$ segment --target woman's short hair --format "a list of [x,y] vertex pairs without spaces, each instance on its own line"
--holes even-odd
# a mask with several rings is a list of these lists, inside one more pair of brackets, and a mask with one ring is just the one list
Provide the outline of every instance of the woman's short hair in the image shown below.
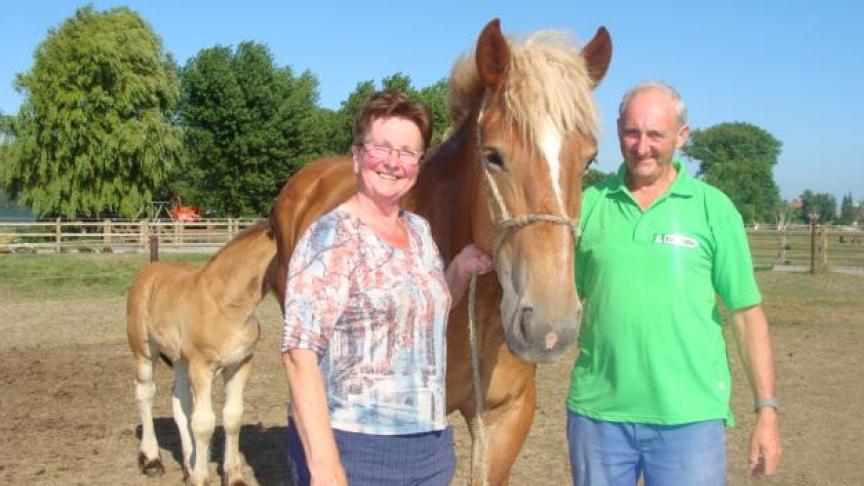
[[406,119],[414,123],[418,128],[421,134],[423,145],[420,149],[425,151],[430,142],[432,134],[432,120],[430,112],[424,104],[410,100],[405,93],[396,91],[381,91],[372,95],[356,118],[353,129],[353,144],[356,146],[363,143],[374,121],[379,119],[396,117]]

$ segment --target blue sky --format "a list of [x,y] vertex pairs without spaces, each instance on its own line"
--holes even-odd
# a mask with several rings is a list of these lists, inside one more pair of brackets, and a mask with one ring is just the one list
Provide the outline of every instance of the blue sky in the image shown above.
[[[278,64],[291,66],[296,72],[311,70],[320,80],[320,106],[337,108],[359,81],[381,78],[402,71],[420,88],[446,76],[455,57],[473,47],[480,30],[491,18],[499,17],[506,33],[525,35],[540,29],[562,29],[587,42],[601,24],[609,29],[613,42],[613,60],[606,78],[596,92],[605,130],[600,137],[600,170],[613,171],[621,161],[615,135],[616,108],[625,89],[644,79],[663,79],[678,88],[687,103],[691,128],[706,128],[725,121],[745,121],[766,129],[784,144],[774,175],[784,198],[792,199],[806,189],[834,194],[838,200],[850,190],[857,201],[864,199],[864,151],[856,145],[864,140],[864,98],[858,92],[864,84],[864,35],[859,24],[864,17],[864,2],[833,0],[814,1],[786,0],[703,2],[694,1],[612,2],[571,0],[506,2],[477,1],[391,2],[380,1],[308,2],[130,0],[93,2],[98,10],[124,4],[142,15],[162,38],[166,49],[182,64],[203,48],[252,40],[269,45]],[[22,98],[13,88],[15,75],[31,68],[33,50],[46,35],[85,2],[55,0],[7,1],[0,17],[0,112],[16,114]]]

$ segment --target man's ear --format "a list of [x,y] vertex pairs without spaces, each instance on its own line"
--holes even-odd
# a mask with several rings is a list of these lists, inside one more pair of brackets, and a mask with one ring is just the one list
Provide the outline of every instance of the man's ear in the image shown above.
[[689,136],[689,132],[690,130],[689,125],[685,124],[679,128],[677,135],[676,148],[680,148],[684,146]]

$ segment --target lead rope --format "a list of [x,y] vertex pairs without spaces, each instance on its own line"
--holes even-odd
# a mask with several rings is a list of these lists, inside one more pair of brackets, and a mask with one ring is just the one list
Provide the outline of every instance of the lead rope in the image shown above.
[[[488,485],[488,474],[486,458],[487,443],[484,419],[483,419],[485,404],[480,373],[478,339],[475,322],[476,310],[476,286],[477,276],[476,272],[471,275],[469,286],[469,338],[471,354],[472,375],[475,399],[474,438],[472,445],[472,479],[475,467],[479,469],[480,485],[484,486]],[[488,169],[484,164],[483,168],[485,184],[491,197],[491,204],[493,213],[498,221],[499,231],[494,244],[492,256],[493,262],[497,260],[500,248],[510,232],[540,221],[564,225],[570,228],[574,243],[578,242],[581,232],[578,218],[571,219],[564,216],[541,214],[510,217],[509,213],[497,187]]]

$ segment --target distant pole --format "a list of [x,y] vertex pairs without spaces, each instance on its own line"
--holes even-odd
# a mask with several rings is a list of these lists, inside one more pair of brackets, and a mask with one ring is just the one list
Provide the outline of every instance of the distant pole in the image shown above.
[[151,262],[158,261],[159,257],[159,241],[157,235],[151,235],[149,238],[150,260]]
[[816,227],[818,220],[820,216],[818,212],[812,211],[809,213],[810,221],[810,234],[811,238],[810,247],[810,273],[811,275],[815,274],[816,264],[816,257],[815,253],[816,247]]

